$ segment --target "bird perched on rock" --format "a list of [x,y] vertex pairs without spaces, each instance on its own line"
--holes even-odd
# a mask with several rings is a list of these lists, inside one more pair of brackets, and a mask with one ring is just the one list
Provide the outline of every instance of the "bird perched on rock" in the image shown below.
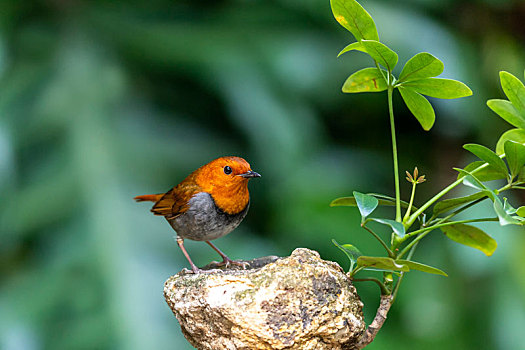
[[151,210],[155,215],[164,216],[168,221],[177,234],[177,243],[189,262],[194,273],[202,272],[191,260],[183,244],[185,238],[197,241],[206,241],[223,259],[222,265],[234,264],[241,265],[244,264],[230,259],[214,245],[210,241],[226,235],[236,228],[245,217],[249,208],[250,202],[248,187],[249,179],[262,176],[256,172],[251,170],[250,164],[242,158],[230,156],[216,159],[194,171],[179,184],[164,194],[142,195],[134,198],[137,202],[146,201],[156,202]]

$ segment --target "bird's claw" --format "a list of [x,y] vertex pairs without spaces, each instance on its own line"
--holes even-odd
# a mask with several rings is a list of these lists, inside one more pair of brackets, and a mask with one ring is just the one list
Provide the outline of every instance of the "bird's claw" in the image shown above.
[[239,266],[244,270],[248,268],[250,268],[250,266],[249,262],[238,260],[240,261],[234,260],[232,260],[228,258],[229,259],[225,259],[221,262],[216,265],[220,266],[224,266],[229,269],[230,265]]
[[225,269],[229,269],[231,265],[238,266],[242,268],[244,270],[251,267],[250,263],[246,261],[238,260],[232,260],[228,258],[224,258],[223,261],[219,262],[215,261],[212,262],[213,265],[219,267],[225,267]]
[[242,267],[243,270],[249,269],[251,266],[249,262],[245,261],[232,261],[232,264],[234,264],[238,266]]

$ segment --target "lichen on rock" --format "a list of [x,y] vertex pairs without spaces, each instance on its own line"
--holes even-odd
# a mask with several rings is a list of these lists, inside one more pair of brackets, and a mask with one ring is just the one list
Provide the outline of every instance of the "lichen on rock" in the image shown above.
[[164,294],[168,304],[179,321],[184,335],[192,345],[200,349],[351,349],[365,329],[361,302],[353,286],[337,263],[322,260],[317,252],[299,247],[287,258],[267,257],[249,261],[251,268],[244,270],[236,268],[200,274],[190,274],[182,272],[169,278],[165,283]]

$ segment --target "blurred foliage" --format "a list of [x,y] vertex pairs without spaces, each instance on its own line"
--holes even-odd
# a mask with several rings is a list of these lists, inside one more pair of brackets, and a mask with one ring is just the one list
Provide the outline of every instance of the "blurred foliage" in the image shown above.
[[[347,73],[368,66],[365,56],[334,57],[349,35],[333,21],[328,1],[156,1],[2,0],[0,10],[0,349],[101,349],[190,348],[182,337],[178,324],[161,296],[162,282],[187,264],[172,239],[173,233],[167,223],[149,214],[148,207],[131,201],[136,194],[163,192],[184,178],[190,171],[218,156],[231,154],[245,157],[264,178],[251,184],[252,208],[240,228],[216,243],[234,258],[248,258],[272,254],[285,255],[299,245],[319,250],[324,258],[349,263],[330,240],[351,241],[369,255],[379,248],[359,227],[359,214],[346,208],[328,208],[331,198],[352,194],[352,190],[389,192],[392,187],[387,111],[381,96],[347,96],[339,91]],[[433,101],[438,118],[430,134],[423,132],[400,101],[395,99],[401,170],[417,167],[429,178],[417,195],[426,198],[457,175],[450,169],[473,160],[460,146],[467,141],[493,145],[507,125],[484,105],[487,98],[502,98],[497,71],[504,70],[521,77],[525,60],[525,7],[522,1],[465,1],[409,0],[394,2],[362,1],[384,34],[381,40],[396,48],[403,62],[419,51],[428,51],[445,61],[445,75],[468,83],[475,95],[463,101]],[[450,274],[448,279],[415,272],[407,278],[387,323],[370,348],[518,349],[522,345],[521,330],[525,328],[525,271],[523,261],[524,237],[494,224],[480,225],[500,243],[490,259],[477,251],[452,244],[433,233],[416,254]],[[358,284],[368,321],[375,312],[379,294],[375,285]],[[199,242],[188,242],[187,247],[198,266],[218,258],[211,249]],[[418,38],[410,42],[403,40],[407,33]],[[479,207],[480,217],[491,208]],[[409,186],[401,189],[407,200]]]

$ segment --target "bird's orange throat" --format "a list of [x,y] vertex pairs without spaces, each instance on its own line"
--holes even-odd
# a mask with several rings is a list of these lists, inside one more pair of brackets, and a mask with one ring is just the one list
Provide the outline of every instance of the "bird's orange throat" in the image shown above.
[[[217,165],[207,165],[200,168],[190,175],[185,181],[194,181],[202,191],[210,194],[213,198],[217,206],[225,213],[234,215],[243,211],[249,203],[248,179],[234,174],[225,174],[223,170],[223,165],[218,163]],[[243,173],[249,170],[249,165],[239,170],[239,173]]]
[[247,179],[245,181],[227,186],[220,186],[216,187],[210,192],[217,206],[223,211],[228,214],[237,214],[241,212],[245,209],[249,202],[249,194],[247,184]]

